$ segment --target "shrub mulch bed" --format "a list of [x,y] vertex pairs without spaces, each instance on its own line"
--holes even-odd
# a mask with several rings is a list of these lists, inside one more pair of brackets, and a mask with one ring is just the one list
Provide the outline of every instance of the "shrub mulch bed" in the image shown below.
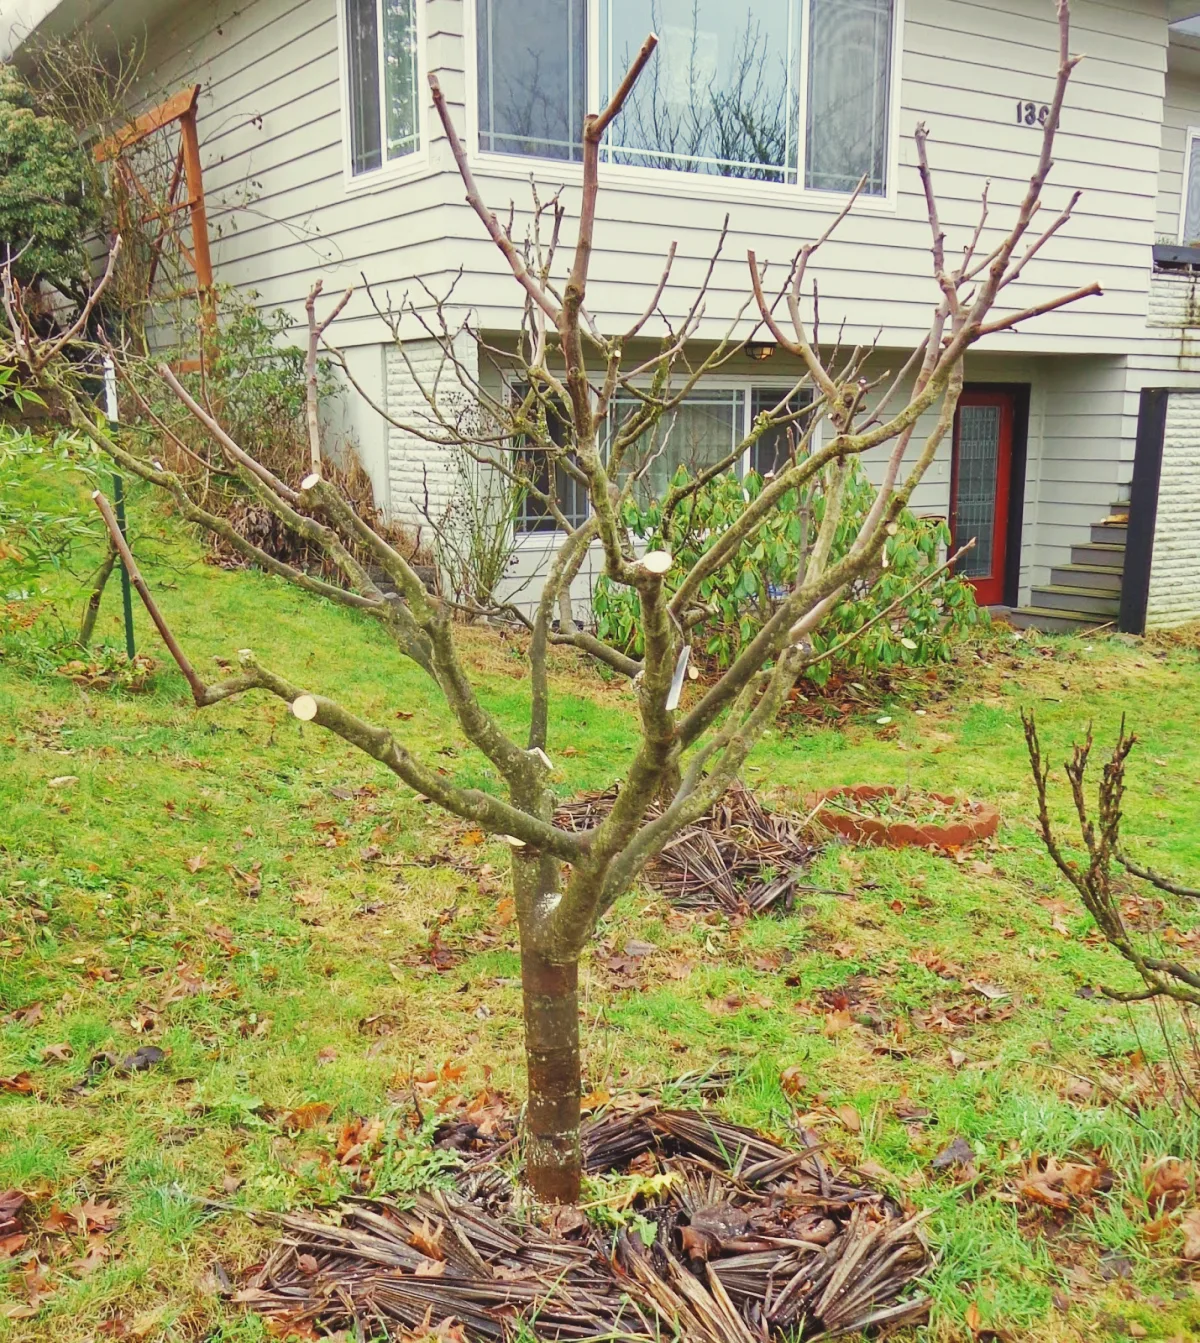
[[[930,1264],[919,1218],[849,1172],[830,1169],[809,1133],[795,1150],[702,1110],[669,1110],[648,1099],[623,1110],[613,1107],[584,1128],[585,1165],[590,1175],[626,1175],[589,1185],[590,1208],[606,1210],[601,1226],[578,1208],[551,1209],[535,1204],[497,1162],[513,1144],[495,1145],[464,1168],[453,1189],[431,1191],[408,1201],[360,1196],[317,1215],[251,1214],[283,1231],[264,1266],[235,1299],[270,1317],[273,1331],[349,1330],[355,1338],[440,1338],[448,1343],[530,1337],[547,1340],[656,1340],[673,1337],[689,1343],[761,1343],[768,1338],[818,1339],[925,1319],[929,1303],[913,1282]],[[442,1140],[453,1146],[477,1146],[472,1136],[446,1132]]]
[[[731,915],[760,914],[776,906],[791,910],[798,891],[816,889],[802,885],[800,879],[822,847],[807,837],[809,828],[800,817],[765,810],[752,791],[737,781],[702,819],[674,836],[646,869],[644,878],[678,908],[722,909]],[[584,794],[563,804],[555,814],[555,823],[578,832],[595,828],[609,812],[618,793],[614,790]],[[648,813],[651,818],[660,813],[653,805]]]

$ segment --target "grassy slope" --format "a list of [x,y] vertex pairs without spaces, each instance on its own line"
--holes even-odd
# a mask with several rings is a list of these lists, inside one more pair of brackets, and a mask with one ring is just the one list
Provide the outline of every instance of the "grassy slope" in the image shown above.
[[[452,1061],[468,1070],[456,1087],[521,1091],[515,931],[496,918],[505,883],[502,846],[480,846],[335,740],[293,722],[279,703],[243,701],[195,714],[174,671],[161,668],[147,694],[84,693],[59,679],[30,679],[0,661],[0,1004],[5,1012],[40,1001],[40,1022],[0,1024],[0,1076],[31,1070],[37,1095],[0,1095],[0,1180],[68,1207],[89,1196],[112,1199],[121,1213],[104,1263],[81,1272],[82,1242],[60,1252],[40,1316],[0,1321],[0,1339],[89,1340],[103,1319],[121,1318],[147,1338],[255,1340],[262,1326],[217,1299],[208,1269],[216,1258],[233,1270],[253,1260],[262,1241],[241,1219],[205,1216],[187,1195],[221,1196],[227,1174],[243,1181],[233,1200],[276,1207],[335,1194],[340,1186],[324,1133],[285,1134],[258,1113],[328,1100],[336,1120],[382,1112],[410,1072]],[[1155,1104],[1142,1086],[1141,1111],[1068,1097],[1075,1072],[1138,1095],[1138,1044],[1157,1050],[1149,1017],[1076,996],[1081,986],[1125,977],[1093,940],[1034,839],[1017,706],[1035,705],[1055,756],[1090,718],[1105,742],[1125,711],[1142,734],[1128,808],[1128,834],[1164,868],[1200,868],[1200,669],[1195,656],[1099,642],[1037,649],[992,645],[955,694],[852,717],[847,728],[777,732],[756,755],[748,779],[781,801],[836,782],[909,781],[992,799],[1006,816],[996,849],[955,864],[940,856],[829,850],[812,883],[857,894],[813,896],[793,915],[741,925],[669,912],[643,890],[623,899],[600,933],[610,951],[633,936],[661,947],[630,975],[611,969],[602,951],[587,964],[585,1058],[591,1084],[648,1084],[712,1062],[740,1069],[726,1104],[732,1116],[780,1129],[796,1111],[777,1080],[792,1065],[806,1076],[797,1104],[839,1157],[877,1162],[925,1209],[940,1256],[932,1337],[963,1337],[966,1308],[1023,1339],[1069,1339],[1124,1319],[1163,1339],[1200,1333],[1200,1308],[1178,1258],[1178,1233],[1147,1242],[1139,1170],[1147,1156],[1200,1156],[1200,1120]],[[365,622],[253,574],[224,574],[171,547],[147,571],[198,664],[249,643],[267,663],[381,721],[412,714],[396,726],[459,779],[488,783],[488,766],[465,747],[436,697]],[[628,694],[562,662],[550,747],[563,793],[608,783],[629,754]],[[1065,1223],[1014,1200],[1017,1170],[1031,1154],[1092,1156],[1099,1151],[1117,1172],[1115,1188]],[[492,708],[515,725],[523,708],[522,667],[507,645],[472,640]],[[908,1014],[982,1001],[967,978],[1009,989],[1015,1011],[948,1036]],[[123,1054],[148,1041],[168,1051],[163,1068],[73,1091],[97,1051]],[[978,1180],[964,1186],[931,1170],[929,1159],[959,1134],[976,1149]],[[900,1025],[895,1033],[827,1017],[839,987],[863,1011]],[[429,933],[436,923],[458,963],[442,974],[428,963]],[[109,593],[99,634],[118,644],[116,592]],[[236,874],[259,865],[262,893],[251,899]],[[925,1123],[901,1123],[904,1102],[932,1112]],[[73,1057],[45,1062],[44,1047],[66,1041]],[[942,956],[950,979],[919,963],[916,954]],[[139,611],[139,643],[153,648]]]

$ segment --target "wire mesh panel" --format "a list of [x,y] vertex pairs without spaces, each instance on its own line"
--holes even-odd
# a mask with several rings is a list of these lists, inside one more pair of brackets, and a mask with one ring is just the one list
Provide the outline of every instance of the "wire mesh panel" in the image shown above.
[[985,578],[992,575],[997,499],[998,462],[1000,453],[1001,407],[994,405],[963,405],[959,408],[955,537],[956,545],[962,545],[974,537],[976,545],[959,561],[958,572],[969,578]]

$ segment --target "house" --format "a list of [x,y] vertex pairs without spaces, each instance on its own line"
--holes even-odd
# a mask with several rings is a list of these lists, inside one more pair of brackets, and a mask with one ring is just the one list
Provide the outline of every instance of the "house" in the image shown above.
[[[1055,71],[1056,26],[1051,0],[263,0],[4,0],[0,52],[20,54],[32,37],[88,26],[97,41],[116,44],[144,34],[146,96],[196,83],[211,246],[218,282],[257,291],[261,305],[296,310],[317,275],[330,293],[366,274],[377,294],[406,290],[415,275],[436,292],[463,270],[453,298],[499,346],[514,340],[520,314],[514,282],[468,205],[428,92],[429,71],[445,88],[485,200],[528,213],[530,175],[577,213],[580,175],[575,142],[584,111],[602,100],[651,25],[661,38],[654,64],[604,149],[590,307],[613,330],[640,314],[673,240],[679,252],[665,305],[686,306],[728,211],[731,227],[695,343],[716,340],[746,298],[746,248],[785,268],[799,243],[823,231],[861,175],[866,189],[818,264],[823,326],[849,343],[873,343],[872,369],[896,368],[926,329],[933,293],[912,129],[926,121],[949,246],[961,246],[974,226],[985,179],[996,220],[1021,197]],[[978,536],[971,569],[981,601],[1015,608],[1014,621],[1068,629],[1113,622],[1130,631],[1200,617],[1200,26],[1200,0],[1073,0],[1072,48],[1087,55],[1071,82],[1046,203],[1049,218],[1076,188],[1084,192],[1071,222],[1030,264],[1020,304],[1098,280],[1104,294],[988,339],[970,353],[955,432],[913,501],[918,511],[951,516],[957,537]],[[394,518],[410,518],[427,488],[436,502],[454,483],[445,453],[361,408],[345,411],[381,503]],[[767,346],[733,365],[683,412],[674,443],[713,453],[795,379],[784,355]],[[402,360],[359,288],[336,328],[357,381],[400,422],[421,409],[412,371],[436,360],[433,342],[415,340]],[[518,524],[518,573],[536,578],[554,541],[546,519],[529,510]]]

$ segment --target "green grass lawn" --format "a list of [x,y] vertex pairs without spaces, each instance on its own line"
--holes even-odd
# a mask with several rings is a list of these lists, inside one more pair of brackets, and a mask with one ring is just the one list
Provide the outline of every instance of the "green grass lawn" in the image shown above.
[[[439,1098],[491,1086],[516,1098],[522,1090],[516,928],[504,920],[505,852],[434,811],[383,771],[263,697],[196,712],[138,610],[138,646],[160,662],[145,692],[86,690],[8,658],[0,660],[0,1078],[27,1077],[0,1091],[0,1184],[34,1196],[34,1219],[63,1229],[35,1236],[0,1267],[0,1340],[263,1340],[264,1325],[225,1300],[218,1287],[259,1258],[267,1241],[244,1217],[205,1209],[195,1195],[272,1209],[330,1200],[349,1186],[332,1148],[340,1126],[357,1116],[406,1123],[411,1076],[448,1068]],[[1000,632],[965,651],[949,679],[917,682],[888,704],[849,707],[836,728],[796,714],[755,754],[746,778],[776,804],[799,807],[810,788],[856,782],[911,783],[994,801],[1005,818],[996,842],[958,857],[829,847],[812,873],[816,892],[791,914],[744,922],[671,910],[644,888],[627,895],[605,921],[585,968],[583,1037],[588,1086],[651,1087],[693,1068],[720,1064],[738,1075],[723,1104],[729,1116],[780,1132],[803,1117],[837,1158],[866,1167],[929,1217],[935,1310],[923,1337],[1036,1339],[1200,1337],[1200,1301],[1176,1222],[1154,1223],[1143,1193],[1143,1164],[1168,1155],[1200,1161],[1200,1118],[1159,1094],[1161,1043],[1150,1009],[1116,1007],[1090,990],[1132,981],[1097,937],[1037,843],[1018,708],[1035,707],[1056,762],[1090,720],[1106,745],[1124,713],[1139,733],[1126,815],[1129,847],[1167,871],[1200,871],[1200,661],[1194,647],[1127,645],[1116,640],[1019,642]],[[457,779],[494,787],[489,765],[466,746],[436,695],[369,622],[257,575],[215,570],[143,505],[134,509],[144,567],[161,604],[201,669],[245,646],[292,679],[389,725]],[[611,783],[631,754],[630,692],[560,658],[549,749],[561,794]],[[1043,1157],[1104,1164],[1112,1184],[1062,1215],[1019,1193],[1026,1164]],[[473,630],[467,644],[492,709],[515,728],[528,690],[516,642]],[[332,1106],[327,1123],[297,1132],[280,1117],[312,1101]],[[106,597],[97,637],[120,644],[116,584]],[[930,1164],[957,1137],[975,1153],[969,1169]],[[658,948],[629,968],[609,964],[631,936]],[[166,1053],[142,1073],[118,1065],[146,1044]],[[91,1240],[60,1216],[92,1201]],[[410,1171],[423,1165],[417,1137],[404,1150]],[[993,1002],[971,983],[1005,992]]]

